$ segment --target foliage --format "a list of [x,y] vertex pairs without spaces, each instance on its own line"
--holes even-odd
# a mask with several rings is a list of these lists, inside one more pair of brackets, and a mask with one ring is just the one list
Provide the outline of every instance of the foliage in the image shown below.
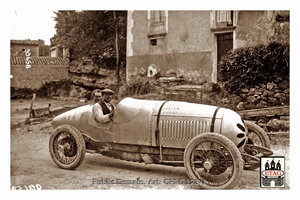
[[[124,63],[126,60],[126,29],[127,11],[59,11],[55,12],[56,16],[54,19],[56,22],[56,34],[51,39],[51,45],[59,46],[70,49],[70,59],[71,61],[75,60],[80,61],[83,59],[91,59],[96,66],[110,69],[114,69],[117,55],[116,56],[117,51],[115,42],[116,38],[116,27],[118,30],[118,38],[120,63]],[[116,15],[114,19],[114,14]]]
[[127,96],[142,95],[149,94],[154,92],[157,93],[157,82],[155,78],[150,78],[139,76],[126,82],[126,84],[122,86],[119,90],[119,97],[121,98]]
[[289,22],[290,21],[290,17],[289,14],[280,14],[278,12],[275,18],[276,22]]
[[223,98],[226,92],[220,88],[209,92],[207,91],[203,91],[191,89],[181,90],[169,90],[163,87],[161,83],[156,79],[144,77],[139,77],[130,81],[125,85],[120,88],[118,92],[118,99],[121,100],[122,98],[130,96],[131,97],[141,99],[146,99],[170,101],[182,101],[192,103],[197,103],[217,106],[231,109],[235,109],[236,105],[227,98]]
[[275,22],[273,27],[274,29],[274,34],[271,36],[270,36],[268,41],[271,42],[279,42],[285,44],[289,44],[290,42],[290,22],[284,20],[289,20],[289,15],[277,15],[276,18],[277,22]]
[[17,88],[11,87],[11,99],[18,99],[22,98],[27,99],[31,99],[34,93],[40,98],[50,97],[55,96],[69,96],[69,93],[71,88],[72,82],[68,79],[62,79],[59,81],[45,81],[40,88],[36,89],[24,88]]
[[230,52],[223,56],[218,64],[218,82],[222,83],[224,89],[230,93],[237,91],[243,88],[249,88],[256,85],[260,83],[272,82],[274,80],[279,76],[285,78],[289,78],[289,45],[276,42],[271,42],[267,44],[261,44],[251,47],[246,47],[234,50]]

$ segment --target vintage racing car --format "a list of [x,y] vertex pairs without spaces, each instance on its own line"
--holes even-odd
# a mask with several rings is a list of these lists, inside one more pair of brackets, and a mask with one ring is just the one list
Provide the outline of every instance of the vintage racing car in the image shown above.
[[257,125],[248,121],[244,121],[237,113],[229,109],[208,105],[175,101],[151,100],[144,100],[126,97],[117,104],[113,120],[105,123],[96,122],[92,116],[92,105],[86,105],[70,110],[55,117],[52,122],[53,130],[49,143],[50,153],[53,160],[61,169],[75,169],[81,165],[85,157],[85,153],[100,153],[101,155],[129,161],[143,162],[147,164],[160,164],[185,167],[187,173],[190,179],[201,181],[200,188],[209,189],[229,189],[235,187],[239,180],[244,169],[257,169],[260,165],[260,156],[268,156],[274,154],[270,149],[270,142],[265,132]]

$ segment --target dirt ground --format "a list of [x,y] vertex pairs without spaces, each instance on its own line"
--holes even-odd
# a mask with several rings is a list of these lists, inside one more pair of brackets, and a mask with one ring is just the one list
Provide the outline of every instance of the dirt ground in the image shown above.
[[[140,163],[128,162],[105,157],[99,154],[87,154],[83,163],[80,167],[75,170],[64,170],[59,168],[52,160],[49,151],[48,142],[52,131],[51,124],[51,118],[44,118],[25,125],[24,123],[29,114],[30,100],[11,100],[11,111],[10,162],[10,177],[11,189],[25,189],[62,190],[66,189],[77,190],[101,190],[120,189],[124,190],[137,189],[153,189],[157,190],[166,189],[175,189],[177,190],[194,189],[193,185],[189,184],[179,184],[179,180],[189,180],[184,167],[177,167],[157,165],[147,165]],[[270,190],[260,188],[260,172],[258,168],[257,170],[249,171],[244,170],[240,182],[234,189],[237,190]],[[286,161],[285,166],[286,178],[285,187],[280,189],[276,188],[272,190],[290,190],[289,175],[290,147],[277,143],[271,147],[275,155],[281,156],[284,155]],[[37,99],[34,105],[37,107],[46,107],[50,102],[52,107],[68,105],[82,105],[86,103],[74,101],[43,100]],[[138,184],[132,184],[135,180]]]

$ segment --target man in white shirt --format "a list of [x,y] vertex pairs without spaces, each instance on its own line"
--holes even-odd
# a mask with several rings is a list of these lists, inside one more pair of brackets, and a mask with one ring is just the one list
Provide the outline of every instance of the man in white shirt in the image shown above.
[[95,89],[92,93],[91,95],[93,103],[92,101],[92,104],[98,103],[98,102],[101,98],[101,90],[99,89]]
[[114,105],[109,102],[113,99],[112,98],[114,93],[112,90],[108,89],[105,89],[100,92],[102,93],[96,92],[95,93],[95,97],[99,96],[101,97],[98,102],[94,104],[92,109],[94,119],[98,122],[108,122],[112,120],[113,118],[115,107]]

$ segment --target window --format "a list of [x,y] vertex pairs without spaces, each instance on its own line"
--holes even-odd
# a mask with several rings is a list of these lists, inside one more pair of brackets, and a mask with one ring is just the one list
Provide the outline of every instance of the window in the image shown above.
[[157,39],[150,39],[150,46],[157,46]]
[[235,26],[236,22],[235,24],[236,17],[235,16],[236,12],[231,10],[221,10],[219,11],[211,11],[211,29],[222,28],[229,28],[233,26]]
[[151,17],[150,21],[151,19],[151,24],[163,23],[165,19],[164,16],[164,11],[150,11],[151,13]]
[[232,26],[233,24],[233,11],[230,11],[226,10],[224,11],[216,11],[216,20],[217,24],[219,24],[223,23],[224,24],[220,26]]
[[163,37],[166,35],[167,31],[167,11],[162,11],[157,10],[153,11],[148,11],[148,37],[152,38],[156,38]]

